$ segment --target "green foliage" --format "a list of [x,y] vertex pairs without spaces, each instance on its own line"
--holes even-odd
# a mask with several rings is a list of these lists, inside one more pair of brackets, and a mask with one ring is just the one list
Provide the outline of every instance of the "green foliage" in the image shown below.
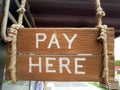
[[120,60],[116,60],[115,62],[115,66],[120,66]]
[[3,84],[4,83],[8,82],[8,80],[3,80]]
[[107,90],[105,88],[101,87],[100,88],[99,82],[91,82],[89,83],[101,89],[102,90]]

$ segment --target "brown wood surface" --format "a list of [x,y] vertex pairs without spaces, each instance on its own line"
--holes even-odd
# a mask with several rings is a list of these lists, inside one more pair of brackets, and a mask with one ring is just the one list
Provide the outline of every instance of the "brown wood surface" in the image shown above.
[[115,65],[114,56],[113,55],[109,55],[109,60],[108,64],[109,70],[109,80],[114,80],[115,72]]
[[[115,60],[114,62],[114,56],[112,55],[108,55],[108,64],[109,72],[108,73],[109,77],[107,78],[109,78],[109,82],[110,82],[112,81],[110,80],[115,81],[114,79],[115,73],[115,62],[114,64]],[[103,85],[106,85],[105,80],[105,79],[101,77],[101,81],[99,82]]]
[[108,36],[107,40],[108,50],[108,54],[110,55],[114,55],[114,29],[108,29],[107,32],[107,38]]
[[[19,30],[18,35],[17,49],[18,53],[28,53],[45,54],[100,54],[102,50],[102,46],[100,42],[97,39],[97,38],[99,35],[99,30],[96,28],[28,28],[30,29],[24,28],[26,29]],[[40,44],[40,48],[36,49],[36,41],[35,34],[38,33],[45,33],[47,36],[47,38],[45,42],[41,43]],[[49,43],[51,38],[51,36],[54,32],[55,33],[57,37],[61,48],[59,49],[55,46],[57,45],[52,45],[50,49],[47,49]],[[70,49],[68,49],[68,44],[62,34],[65,33],[66,33],[70,39],[74,34],[78,34],[78,35],[74,41],[72,45],[72,48]]]
[[[21,55],[17,56],[17,66],[16,64],[17,72],[17,80],[35,80],[52,81],[100,81],[101,72],[102,66],[101,68],[102,64],[102,60],[101,59],[102,57],[98,55],[94,56],[47,56],[48,55],[44,56],[36,55],[37,56],[24,55]],[[64,67],[63,69],[63,73],[59,73],[59,57],[66,57],[70,59],[70,63],[69,67],[72,73],[70,75]],[[29,57],[32,57],[33,63],[38,63],[38,58],[41,57],[42,57],[42,73],[39,73],[38,67],[33,67],[32,73],[29,73]],[[86,58],[86,61],[79,61],[78,63],[79,65],[83,65],[83,68],[79,68],[79,71],[84,71],[87,73],[85,74],[75,74],[74,71],[75,67],[74,63],[74,58]],[[56,70],[56,73],[50,73],[46,72],[45,67],[46,69],[46,62],[45,58],[48,57],[54,58],[55,57],[56,59],[55,61],[51,61],[50,64],[53,64],[53,67],[49,68],[52,70]],[[10,79],[9,74],[9,72],[7,72],[6,75],[6,79]],[[65,61],[64,63],[66,63]]]

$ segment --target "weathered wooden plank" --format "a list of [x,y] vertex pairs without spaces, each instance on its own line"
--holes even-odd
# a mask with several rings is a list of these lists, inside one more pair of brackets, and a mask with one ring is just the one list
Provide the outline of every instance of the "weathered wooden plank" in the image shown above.
[[109,55],[109,60],[108,65],[110,70],[115,70],[115,65],[114,56],[113,55]]
[[113,55],[114,55],[114,28],[109,29],[107,30],[107,34],[108,40],[107,38],[108,50],[108,54]]
[[109,60],[108,64],[109,68],[109,80],[114,80],[115,72],[115,67],[114,56],[113,55],[109,55]]
[[[59,56],[53,55],[52,57],[51,55],[47,56],[43,55],[44,56],[38,55],[18,55],[17,58],[17,66],[16,64],[17,72],[17,79],[20,80],[31,80],[54,81],[100,81],[100,77],[102,68],[102,59],[101,61],[102,56],[98,55],[94,56],[71,56],[67,55]],[[32,70],[30,73],[30,57],[32,60],[32,64],[38,64],[40,65],[35,67],[33,66],[32,65]],[[9,74],[10,73],[6,73],[6,79],[10,79]],[[39,59],[40,57],[41,59],[41,64],[39,63]],[[47,61],[49,57],[50,60],[47,62]],[[41,65],[41,68],[39,68],[40,66]],[[75,60],[79,59],[78,60],[78,61]],[[9,61],[6,62],[9,63]],[[77,64],[77,65],[75,64],[76,62]],[[48,70],[45,69],[48,68]],[[62,60],[62,65],[61,63]],[[47,64],[45,63],[49,63]],[[64,66],[65,64],[65,68]],[[67,64],[69,65],[66,65]],[[8,66],[7,67],[8,69]],[[75,71],[76,70],[78,71]]]
[[[108,79],[109,77],[109,82],[112,80],[114,80],[115,72],[114,57],[113,55],[108,55],[108,65],[109,71],[108,72],[109,76]],[[101,76],[101,81],[99,82],[103,85],[106,85],[104,80]]]
[[[99,30],[96,28],[27,28],[19,30],[18,35],[17,49],[18,53],[28,53],[45,54],[100,54],[102,50],[102,46],[100,42],[97,39],[97,38],[99,35]],[[73,38],[76,33],[77,35],[73,41],[70,48],[67,40],[66,38],[71,39]],[[36,40],[37,36],[39,40],[38,41],[38,48],[36,48]],[[53,43],[54,44],[50,44],[50,40],[51,42],[53,38]],[[38,35],[38,36],[36,34],[41,34],[42,32],[42,35]],[[65,36],[65,35],[62,34],[66,34],[66,37],[65,39]],[[57,39],[58,42],[57,44],[56,41],[56,40]],[[53,35],[54,34],[56,36],[53,36]],[[46,37],[43,36],[46,35]],[[45,40],[45,41],[43,40],[44,38]],[[44,41],[39,41],[42,40]],[[54,37],[56,37],[55,39]]]

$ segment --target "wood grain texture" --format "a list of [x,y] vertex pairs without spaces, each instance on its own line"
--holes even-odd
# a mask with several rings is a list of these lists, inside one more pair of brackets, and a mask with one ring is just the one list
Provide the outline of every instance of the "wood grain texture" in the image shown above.
[[108,51],[109,56],[110,55],[114,55],[114,35],[115,37],[114,32],[114,28],[110,28],[112,29],[108,29],[107,32],[107,39]]
[[113,55],[109,55],[109,60],[108,64],[109,68],[109,80],[113,80],[115,75],[115,65],[114,56]]
[[[108,71],[109,76],[108,79],[109,77],[109,82],[110,82],[112,81],[110,80],[115,81],[115,77],[114,79],[115,73],[115,62],[114,64],[115,60],[114,62],[114,56],[112,55],[108,55],[108,63],[109,73]],[[103,85],[107,85],[105,83],[105,81],[101,76],[101,81],[99,82]]]

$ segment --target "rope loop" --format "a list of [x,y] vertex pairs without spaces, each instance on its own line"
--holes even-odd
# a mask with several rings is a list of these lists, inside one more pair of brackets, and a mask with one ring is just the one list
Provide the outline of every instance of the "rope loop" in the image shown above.
[[10,33],[9,31],[7,40],[9,43],[10,41],[12,45],[11,48],[11,60],[10,64],[9,69],[11,72],[10,76],[11,74],[11,82],[14,83],[15,83],[17,79],[16,78],[16,50],[17,52],[16,46],[17,38],[18,30],[21,28],[23,28],[23,25],[17,24],[13,24],[10,29]]
[[100,31],[100,35],[97,39],[101,41],[103,41],[105,39],[105,35],[107,35],[107,30],[106,32],[107,26],[108,25],[102,25],[98,27]]
[[16,75],[16,62],[17,48],[16,44],[17,42],[17,37],[18,31],[20,28],[24,28],[24,26],[22,24],[23,20],[22,22],[24,14],[26,10],[25,7],[26,0],[21,0],[21,4],[19,9],[16,11],[19,13],[18,22],[19,23],[15,24],[12,25],[8,34],[7,40],[9,43],[10,41],[12,45],[11,46],[11,59],[9,67],[9,69],[11,72],[10,71],[11,81],[12,83],[16,83],[17,80]]
[[13,24],[10,28],[10,30],[8,34],[7,40],[8,42],[12,42],[12,41],[14,38],[13,39],[14,35],[17,35],[17,30],[24,27],[23,25],[15,24]]

